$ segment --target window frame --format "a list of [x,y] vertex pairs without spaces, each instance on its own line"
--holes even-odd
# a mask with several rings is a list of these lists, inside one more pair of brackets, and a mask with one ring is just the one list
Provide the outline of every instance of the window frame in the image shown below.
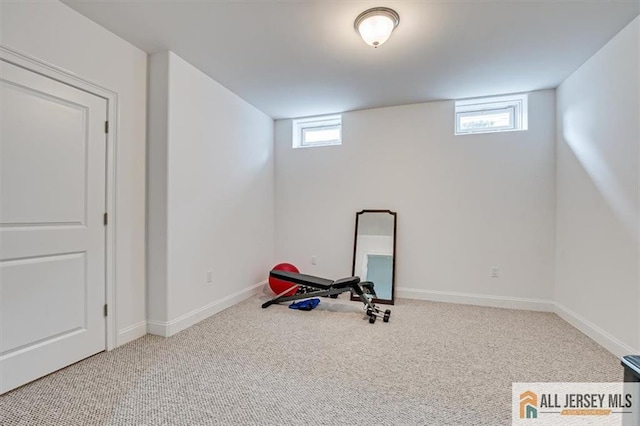
[[[524,131],[528,130],[528,94],[516,94],[518,95],[498,96],[459,100],[455,101],[454,116],[455,128],[454,135],[465,135],[491,133],[517,131]],[[461,118],[473,116],[477,116],[488,115],[497,111],[505,111],[510,112],[510,122],[508,126],[504,126],[491,128],[480,128],[463,129],[461,126]]]
[[[342,144],[342,118],[341,114],[328,115],[293,119],[293,148],[310,148],[326,146],[336,146]],[[316,142],[306,142],[306,134],[313,131],[330,130],[339,129],[339,136],[337,139],[323,140]]]

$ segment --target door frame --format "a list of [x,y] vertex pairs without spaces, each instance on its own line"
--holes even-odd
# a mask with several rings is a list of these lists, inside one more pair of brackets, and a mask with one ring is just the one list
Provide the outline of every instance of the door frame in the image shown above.
[[105,302],[108,306],[108,314],[106,318],[106,327],[105,346],[107,351],[114,349],[116,344],[116,314],[117,310],[116,303],[116,226],[117,221],[116,208],[116,202],[117,186],[116,181],[117,159],[116,155],[119,112],[118,107],[118,94],[108,89],[84,79],[69,71],[8,47],[0,43],[0,59],[22,68],[76,88],[104,99],[107,101],[107,118],[109,125],[107,135],[106,168],[106,212],[108,216],[108,223],[105,234],[106,239],[105,256]]

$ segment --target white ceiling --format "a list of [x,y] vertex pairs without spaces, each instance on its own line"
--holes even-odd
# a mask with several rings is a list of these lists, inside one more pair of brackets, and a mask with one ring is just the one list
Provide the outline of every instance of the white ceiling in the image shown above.
[[[171,50],[273,118],[295,117],[411,103],[554,88],[640,13],[640,1],[584,0],[474,0],[388,0],[384,1],[226,0],[119,1],[63,0],[66,4],[149,53]],[[360,12],[375,5],[393,7],[400,14],[400,24],[386,44],[377,49],[367,46],[353,29],[353,21]]]

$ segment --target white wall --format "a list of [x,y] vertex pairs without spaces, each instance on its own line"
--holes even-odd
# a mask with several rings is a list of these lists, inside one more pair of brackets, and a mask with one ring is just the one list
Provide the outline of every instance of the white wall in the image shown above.
[[168,225],[167,217],[168,209],[168,160],[169,102],[169,52],[162,52],[149,56],[148,127],[147,156],[147,296],[147,318],[153,321],[167,321],[168,315],[168,280],[167,245]]
[[39,2],[2,2],[0,7],[1,23],[0,44],[69,71],[87,80],[117,93],[119,113],[117,133],[117,140],[116,207],[117,220],[116,239],[116,288],[117,308],[115,312],[118,335],[116,343],[121,344],[145,334],[145,161],[146,74],[147,57],[145,53],[57,1]]
[[640,17],[631,23],[562,84],[557,91],[558,111],[557,156],[557,280],[555,295],[559,314],[618,355],[640,352],[640,299],[638,225],[640,219],[639,196],[640,88],[639,83]]
[[[165,203],[166,217],[154,222],[155,209],[149,209],[150,225],[166,227],[166,256],[150,254],[150,269],[157,268],[161,271],[166,261],[166,306],[153,307],[153,303],[163,303],[162,298],[155,301],[152,293],[148,299],[150,316],[150,332],[165,335],[170,335],[254,292],[257,284],[264,283],[273,262],[274,232],[274,191],[273,120],[171,52],[151,55],[150,98],[166,104],[166,119],[150,110],[150,153],[164,148],[167,155],[150,155],[150,181],[161,186],[166,179],[166,188],[157,190],[158,200],[150,190],[149,206]],[[162,230],[149,229],[150,241],[157,236],[162,239]],[[162,288],[163,282],[149,283],[149,291],[153,293],[153,287]],[[213,271],[213,283],[207,283],[207,271]],[[154,166],[153,161],[160,161],[159,168]],[[165,101],[161,93],[168,90]]]
[[[343,114],[343,146],[291,149],[291,120],[276,121],[276,260],[292,262],[304,272],[334,278],[351,275],[355,212],[364,209],[390,209],[398,212],[396,280],[400,296],[525,307],[535,309],[552,309],[554,273],[555,197],[555,91],[531,92],[529,99],[529,131],[480,135],[454,136],[454,104],[450,101],[357,111]],[[499,266],[501,277],[490,278],[491,266]],[[318,265],[310,265],[311,255],[317,255]]]

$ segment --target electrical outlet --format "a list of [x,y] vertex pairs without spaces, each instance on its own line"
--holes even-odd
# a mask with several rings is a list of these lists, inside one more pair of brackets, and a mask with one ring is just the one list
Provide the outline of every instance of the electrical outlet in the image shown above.
[[491,268],[491,277],[494,278],[499,278],[499,268],[496,266],[495,266]]
[[211,271],[207,271],[206,278],[207,276],[207,283],[212,283],[213,281],[213,272]]
[[311,264],[313,265],[317,265],[317,256],[313,255],[311,258]]

